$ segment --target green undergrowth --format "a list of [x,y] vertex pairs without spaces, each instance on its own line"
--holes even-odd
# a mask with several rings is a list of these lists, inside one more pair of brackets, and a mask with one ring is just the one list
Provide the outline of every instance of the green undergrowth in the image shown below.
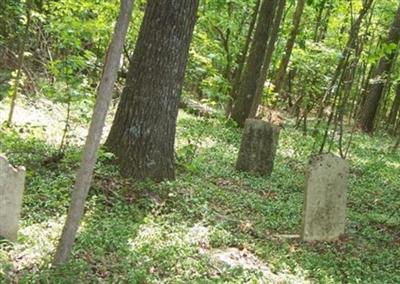
[[389,151],[394,141],[384,135],[369,136],[355,134],[349,158],[351,164],[346,233],[340,241],[332,243],[305,243],[296,238],[282,239],[274,236],[299,234],[301,225],[304,185],[304,164],[313,150],[314,142],[310,136],[305,137],[289,123],[281,132],[278,153],[273,174],[269,178],[253,176],[235,171],[234,167],[240,142],[240,132],[232,123],[217,119],[204,119],[181,113],[178,125],[177,151],[178,172],[176,181],[159,183],[141,182],[121,178],[110,154],[102,151],[96,169],[95,180],[91,189],[84,220],[71,259],[65,266],[51,268],[50,260],[65,217],[75,173],[79,162],[79,147],[71,146],[62,158],[57,155],[57,148],[35,137],[35,132],[24,129],[2,129],[0,136],[0,152],[6,153],[12,163],[28,168],[19,242],[14,245],[3,241],[0,245],[0,283],[241,283],[259,283],[261,279],[260,271],[220,266],[211,262],[208,254],[199,249],[199,244],[190,242],[190,229],[200,225],[208,229],[210,239],[204,251],[234,247],[251,251],[275,272],[296,275],[315,283],[400,283],[400,218],[398,213],[400,205],[400,154]]

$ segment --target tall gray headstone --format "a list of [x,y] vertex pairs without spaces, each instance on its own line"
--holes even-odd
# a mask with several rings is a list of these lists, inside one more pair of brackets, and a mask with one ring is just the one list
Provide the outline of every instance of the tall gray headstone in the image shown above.
[[5,157],[0,156],[0,236],[12,241],[16,241],[18,232],[24,187],[25,175],[25,168],[15,168],[11,166]]
[[272,173],[279,137],[279,128],[265,121],[257,119],[247,119],[244,127],[238,159],[236,165],[236,170],[267,176]]
[[310,157],[309,161],[306,167],[306,186],[303,218],[302,239],[306,241],[333,241],[339,238],[340,235],[344,233],[345,227],[347,192],[347,181],[349,170],[348,162],[343,159],[332,154],[321,154]]

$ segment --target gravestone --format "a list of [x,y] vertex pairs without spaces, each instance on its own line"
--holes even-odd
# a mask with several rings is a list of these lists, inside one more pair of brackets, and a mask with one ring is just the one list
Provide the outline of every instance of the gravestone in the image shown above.
[[5,157],[0,156],[0,236],[12,241],[16,241],[22,204],[22,200],[24,188],[25,174],[25,168],[14,168],[10,165]]
[[244,127],[238,159],[236,165],[236,170],[267,176],[272,173],[279,137],[279,128],[265,121],[257,119],[247,119]]
[[348,162],[343,159],[332,154],[319,154],[311,157],[306,167],[306,186],[303,218],[302,239],[306,241],[333,241],[338,239],[340,235],[344,233],[345,227],[347,192],[347,180],[349,169]]

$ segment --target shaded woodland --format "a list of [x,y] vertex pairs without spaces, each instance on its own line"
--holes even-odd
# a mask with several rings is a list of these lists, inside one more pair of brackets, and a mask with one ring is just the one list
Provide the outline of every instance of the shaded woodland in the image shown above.
[[[84,0],[0,0],[0,154],[15,167],[24,165],[26,174],[17,242],[0,238],[0,283],[387,283],[398,283],[400,262],[400,2],[396,0],[135,0],[106,1]],[[326,210],[320,212],[321,221],[310,229],[319,233],[315,226],[321,227],[323,237],[319,239],[307,231],[307,210],[313,210],[322,203]],[[339,233],[334,237],[329,236],[333,215],[340,215]],[[322,187],[327,193],[314,195],[322,200],[311,206],[310,190],[319,192]],[[0,169],[0,186],[7,188],[6,165]],[[236,261],[226,261],[227,255]]]

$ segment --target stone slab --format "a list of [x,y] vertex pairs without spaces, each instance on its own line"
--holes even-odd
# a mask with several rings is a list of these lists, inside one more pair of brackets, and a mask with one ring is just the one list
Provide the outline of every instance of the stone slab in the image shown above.
[[25,178],[25,168],[16,168],[12,167],[4,156],[0,156],[0,236],[11,241],[16,241],[17,239],[22,202]]
[[306,241],[333,241],[338,239],[340,235],[344,233],[345,228],[347,193],[347,181],[349,170],[349,166],[347,161],[332,154],[319,154],[311,157],[306,167],[306,186],[303,218],[302,235],[302,239]]
[[247,119],[244,128],[238,158],[236,165],[237,170],[265,176],[269,176],[272,172],[278,144],[279,134],[279,128],[272,124],[259,119]]

